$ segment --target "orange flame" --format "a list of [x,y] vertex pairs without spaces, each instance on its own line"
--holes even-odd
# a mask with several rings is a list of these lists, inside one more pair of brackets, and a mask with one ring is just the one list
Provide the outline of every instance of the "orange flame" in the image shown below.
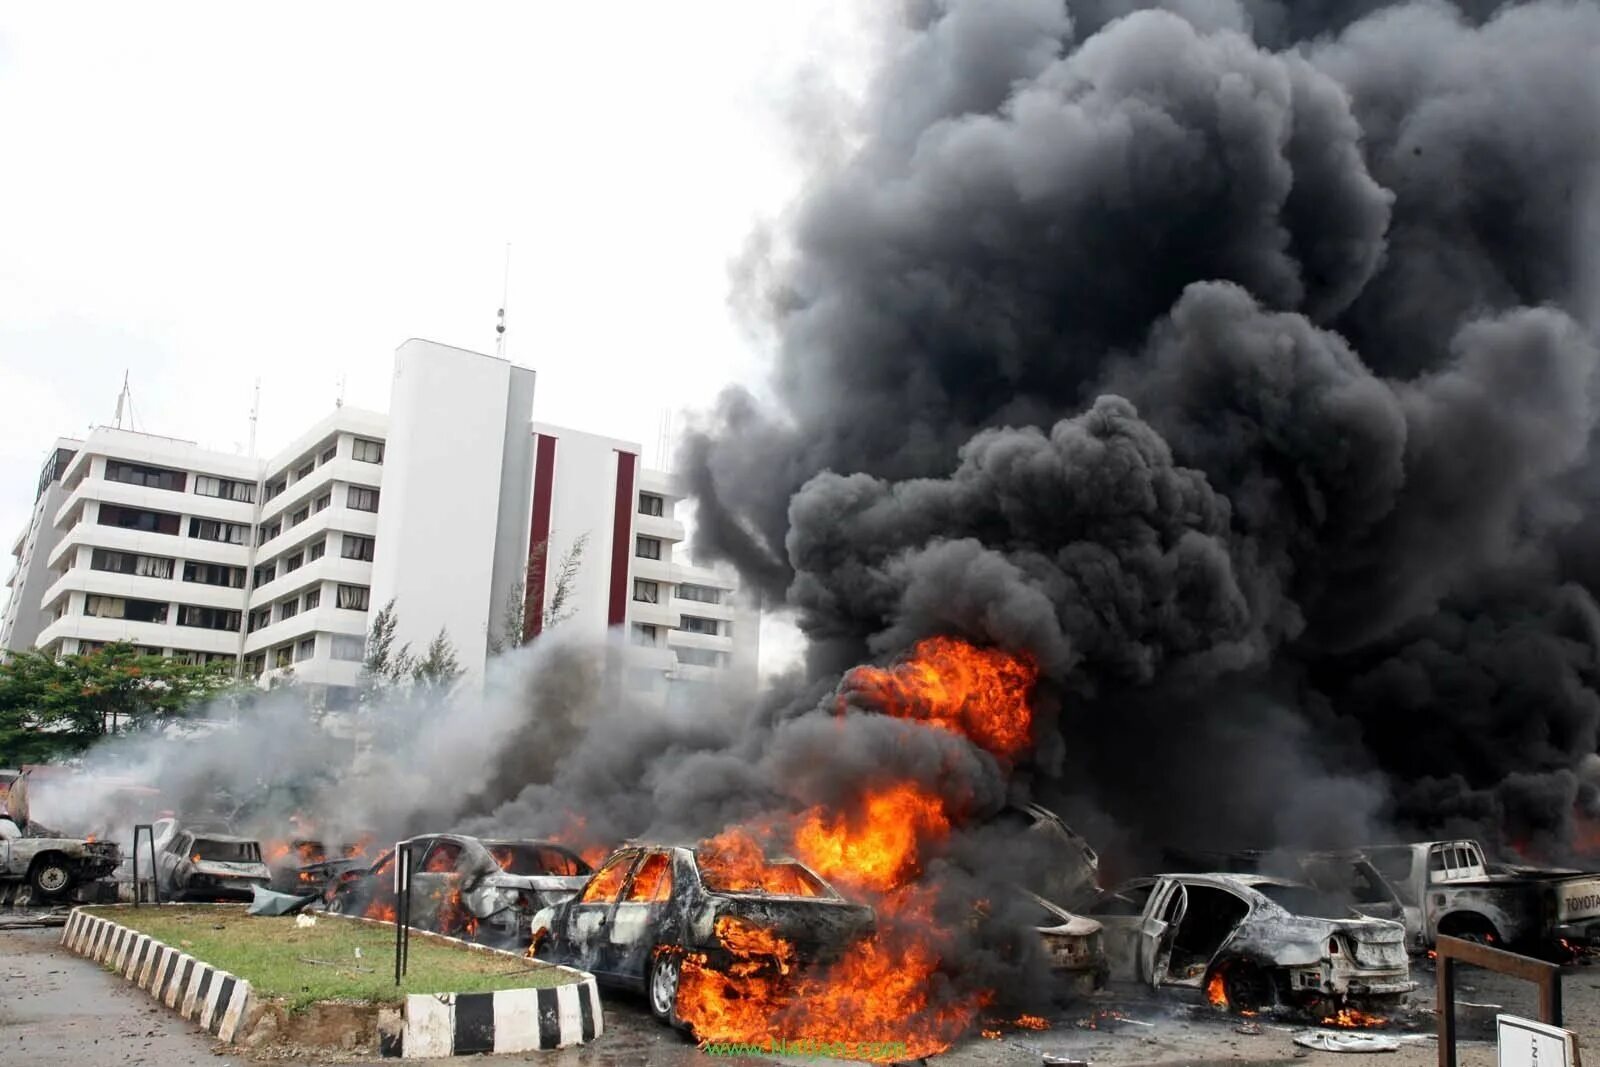
[[585,816],[569,811],[563,812],[564,824],[558,831],[547,835],[545,839],[552,843],[562,845],[577,852],[590,867],[598,868],[613,851],[612,847],[599,841],[590,831]]
[[1205,993],[1208,1003],[1213,1007],[1226,1011],[1229,1007],[1229,1002],[1226,992],[1225,982],[1222,972],[1219,970],[1212,973],[1205,983]]
[[[939,793],[915,781],[892,779],[869,784],[842,810],[819,805],[800,813],[789,827],[794,854],[807,866],[872,903],[877,917],[876,934],[848,947],[837,961],[825,967],[790,967],[795,948],[769,931],[719,924],[715,934],[733,964],[716,968],[701,954],[687,954],[682,965],[677,1011],[703,1043],[800,1041],[905,1044],[896,1057],[913,1059],[941,1053],[970,1028],[995,997],[994,990],[960,991],[949,975],[954,937],[934,919],[932,889],[918,883],[926,861],[948,836],[959,815]],[[1029,658],[941,637],[918,642],[909,661],[888,668],[858,667],[841,686],[851,703],[966,737],[996,756],[1009,760],[1024,753],[1031,742],[1032,714],[1028,702],[1038,671]],[[701,844],[698,854],[707,881],[774,893],[791,891],[782,865],[768,862],[753,834],[737,827]],[[1034,1028],[1045,1021],[1022,1015],[1013,1025]]]
[[1346,1007],[1338,1009],[1334,1015],[1322,1017],[1321,1025],[1347,1029],[1366,1028],[1380,1028],[1388,1025],[1389,1020],[1383,1016],[1361,1012],[1355,1009]]
[[858,667],[847,675],[842,687],[866,701],[875,709],[898,718],[909,719],[962,735],[996,756],[1013,760],[1031,746],[1032,713],[1028,701],[1038,673],[1031,657],[995,649],[983,649],[950,637],[932,637],[916,643],[911,659],[888,668]]

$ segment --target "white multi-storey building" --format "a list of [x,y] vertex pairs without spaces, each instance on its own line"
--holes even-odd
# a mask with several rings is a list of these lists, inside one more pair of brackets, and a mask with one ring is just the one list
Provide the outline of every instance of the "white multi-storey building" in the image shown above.
[[523,639],[538,636],[559,567],[580,536],[585,544],[561,623],[594,631],[621,628],[631,636],[624,673],[630,687],[666,698],[715,679],[755,680],[760,616],[739,598],[732,575],[679,562],[674,551],[686,534],[673,513],[682,496],[670,474],[640,469],[638,444],[531,422],[534,373],[502,359],[415,339],[397,349],[391,415],[340,407],[267,460],[205,450],[191,442],[102,426],[82,440],[60,438],[45,461],[29,525],[16,540],[0,647],[73,654],[115,642],[194,661],[226,660],[263,684],[291,678],[327,707],[345,706],[357,692],[371,610],[396,602],[396,640],[418,654],[442,629],[470,674],[479,674],[491,649],[506,642],[508,598],[523,598]]

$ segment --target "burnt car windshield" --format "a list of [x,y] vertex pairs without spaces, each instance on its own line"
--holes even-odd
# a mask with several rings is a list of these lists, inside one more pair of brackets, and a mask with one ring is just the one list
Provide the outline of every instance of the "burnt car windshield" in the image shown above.
[[1331,919],[1343,919],[1352,917],[1354,912],[1348,900],[1312,887],[1263,884],[1255,887],[1265,896],[1292,914]]
[[197,838],[192,846],[192,855],[195,860],[236,863],[251,863],[260,861],[260,853],[256,842],[227,841]]
[[489,843],[489,852],[504,873],[520,876],[580,876],[592,873],[592,868],[578,857],[554,847],[509,843]]

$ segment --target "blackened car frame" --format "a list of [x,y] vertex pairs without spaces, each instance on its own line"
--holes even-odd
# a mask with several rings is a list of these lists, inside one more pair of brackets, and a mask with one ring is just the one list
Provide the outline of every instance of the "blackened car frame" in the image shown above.
[[702,850],[683,846],[640,846],[621,849],[606,861],[576,897],[540,912],[533,923],[533,951],[539,958],[588,970],[603,984],[646,992],[652,1015],[677,1025],[676,1002],[683,955],[702,954],[713,969],[732,962],[718,935],[719,923],[744,923],[767,931],[793,946],[795,961],[802,966],[831,962],[856,941],[875,932],[875,915],[870,907],[849,902],[819,876],[795,860],[778,859],[765,861],[761,888],[730,881],[702,859]]

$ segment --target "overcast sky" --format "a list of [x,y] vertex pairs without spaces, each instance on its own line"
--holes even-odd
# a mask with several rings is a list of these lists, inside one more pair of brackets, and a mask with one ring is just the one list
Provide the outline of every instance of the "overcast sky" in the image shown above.
[[260,378],[259,452],[270,454],[332,407],[342,386],[348,404],[386,411],[393,348],[413,335],[492,353],[507,241],[511,244],[508,357],[538,369],[536,418],[642,442],[652,464],[663,412],[704,403],[728,380],[753,378],[762,358],[727,310],[729,267],[756,221],[781,209],[798,179],[780,117],[801,68],[843,69],[857,40],[846,25],[847,0],[628,2],[597,4],[54,4],[8,4],[0,39],[0,530],[7,546],[28,518],[38,468],[53,438],[111,422],[124,369],[130,373],[135,428],[244,451],[253,386]]

